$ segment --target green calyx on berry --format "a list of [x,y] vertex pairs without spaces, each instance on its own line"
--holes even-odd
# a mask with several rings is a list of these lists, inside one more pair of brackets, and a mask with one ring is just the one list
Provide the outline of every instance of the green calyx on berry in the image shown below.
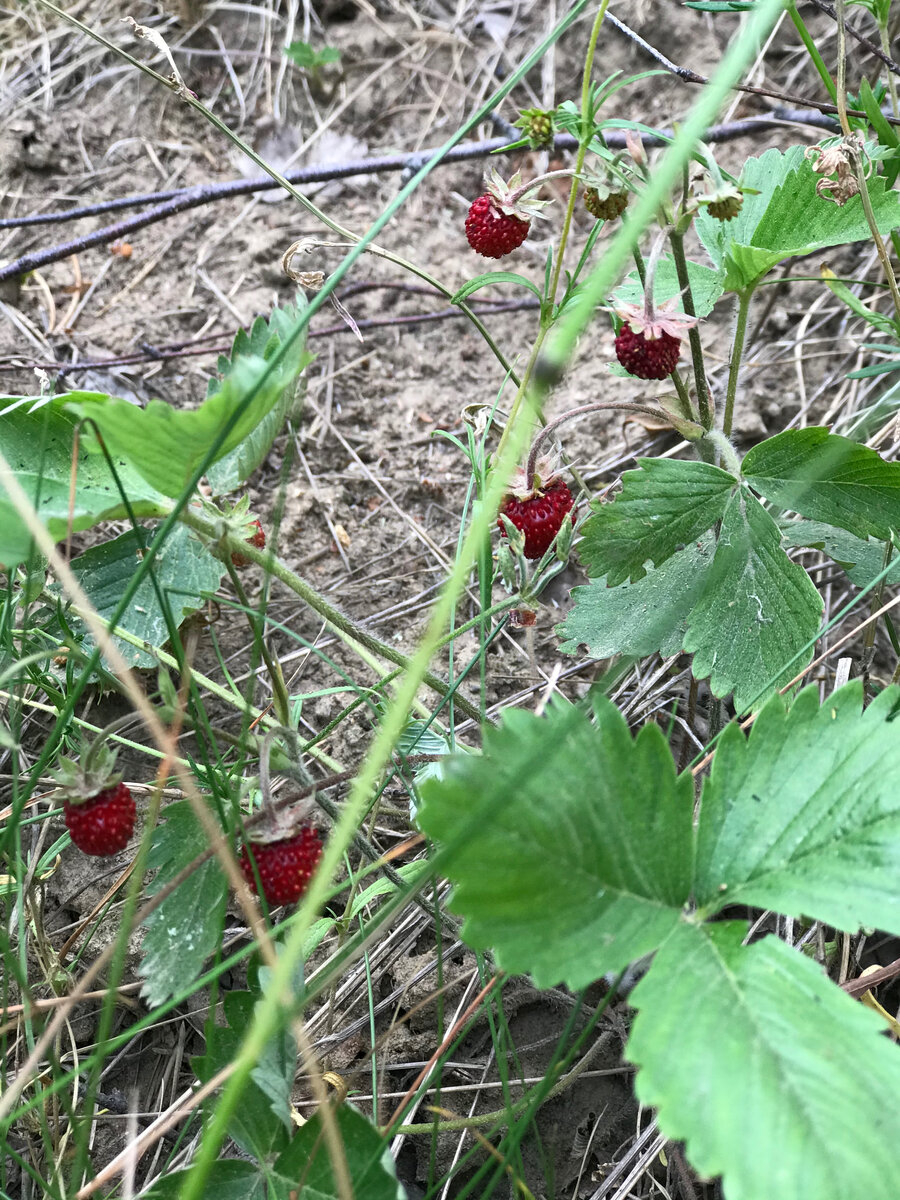
[[515,127],[521,129],[531,148],[536,149],[546,147],[552,144],[556,126],[554,111],[537,108],[531,108],[520,111],[519,119],[514,123]]
[[78,759],[62,758],[52,773],[58,784],[54,798],[77,806],[91,800],[99,793],[120,783],[123,777],[121,772],[114,771],[117,752],[102,740],[102,735]]
[[106,730],[87,748],[78,760],[62,758],[53,774],[58,783],[54,798],[62,802],[65,823],[73,842],[83,853],[94,856],[109,856],[125,848],[133,832],[136,818],[136,807],[130,791],[122,781],[122,775],[114,770],[116,752],[106,741]]

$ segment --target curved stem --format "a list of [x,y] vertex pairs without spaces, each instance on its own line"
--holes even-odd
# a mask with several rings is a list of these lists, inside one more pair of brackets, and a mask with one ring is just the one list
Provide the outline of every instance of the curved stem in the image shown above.
[[534,486],[535,468],[541,445],[560,425],[579,416],[593,412],[617,409],[624,411],[637,412],[657,419],[668,420],[667,414],[663,410],[623,401],[614,401],[610,402],[593,402],[565,412],[543,427],[533,441],[526,467],[526,482],[529,487]]
[[508,201],[511,205],[530,191],[542,185],[549,180],[562,177],[572,177],[577,184],[577,169],[566,168],[551,171],[535,177],[521,185],[509,193]]
[[722,430],[726,438],[730,437],[732,430],[733,414],[740,368],[745,341],[750,303],[755,289],[751,286],[738,293],[738,307],[730,362]]
[[[707,431],[713,427],[713,408],[706,375],[701,342],[697,325],[692,325],[688,332],[699,408],[700,422]],[[694,304],[684,249],[684,239],[683,234],[673,230],[669,237],[684,310],[687,315],[696,318],[696,309]]]

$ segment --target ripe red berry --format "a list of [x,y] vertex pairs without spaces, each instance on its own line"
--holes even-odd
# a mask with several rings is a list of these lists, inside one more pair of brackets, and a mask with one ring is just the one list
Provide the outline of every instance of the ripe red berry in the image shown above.
[[[544,487],[535,488],[524,498],[510,493],[504,500],[499,511],[524,535],[524,556],[530,559],[540,559],[555,540],[566,515],[571,511],[574,502],[570,489],[560,477],[550,479]],[[501,531],[505,534],[502,521],[498,521]]]
[[[264,548],[266,544],[266,536],[259,520],[255,520],[251,523],[256,527],[256,532],[246,539],[248,543],[260,549]],[[231,558],[233,565],[238,568],[246,567],[249,563],[249,560],[239,552],[233,552]]]
[[680,353],[680,339],[667,332],[661,332],[658,337],[648,338],[643,332],[635,333],[627,321],[623,321],[618,335],[615,340],[615,351],[619,362],[630,374],[639,378],[661,380],[671,374],[677,364]]
[[109,856],[125,848],[134,830],[136,807],[130,791],[124,783],[120,782],[80,802],[66,799],[63,806],[65,823],[73,842],[83,853],[94,856]]
[[311,825],[304,825],[295,835],[280,840],[268,842],[249,842],[241,849],[240,864],[243,875],[254,891],[258,890],[251,860],[251,853],[256,864],[266,901],[271,907],[293,903],[303,895],[322,855],[322,843],[317,831]]
[[485,193],[471,204],[465,224],[466,236],[471,247],[482,256],[490,258],[500,258],[519,247],[528,235],[531,222],[504,213],[490,193]]

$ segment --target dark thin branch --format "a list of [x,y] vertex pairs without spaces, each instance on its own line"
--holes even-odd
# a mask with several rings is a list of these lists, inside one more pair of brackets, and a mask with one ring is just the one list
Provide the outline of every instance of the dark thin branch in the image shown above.
[[[708,78],[690,69],[675,64],[612,13],[608,13],[606,19],[610,22],[669,72],[685,82],[702,85],[709,82]],[[772,89],[737,83],[734,90],[778,100],[788,104],[800,104],[817,110],[822,113],[838,113],[836,105],[807,98],[801,98]],[[883,62],[893,74],[900,74],[900,67],[863,35],[847,26],[846,31],[856,38]],[[834,8],[822,0],[810,0],[820,9],[836,20]],[[900,119],[889,113],[884,113],[885,119],[892,124],[900,124]],[[848,110],[849,115],[865,118],[867,114],[858,110]],[[782,119],[796,120],[805,118],[796,113]],[[716,140],[707,136],[706,141]]]
[[[884,53],[882,49],[861,32],[845,23],[845,32],[851,36],[882,62],[892,74],[900,75],[900,65]],[[833,20],[837,21],[837,14],[835,8],[824,0],[810,0],[818,9],[826,14]]]
[[[0,371],[27,370],[41,369],[61,377],[76,371],[147,364],[175,359],[229,353],[231,341],[212,345],[184,342],[162,347],[143,344],[143,352],[110,357],[103,359],[68,362],[28,362],[0,363]],[[421,324],[462,317],[466,314],[454,307],[430,312],[382,318],[359,319],[355,322],[359,330]],[[539,309],[539,301],[531,296],[520,300],[494,302],[488,305],[480,305],[474,310],[480,317],[499,313]],[[308,332],[309,339],[353,332],[345,323],[341,322]]]
[[[48,220],[68,220],[147,202],[161,195],[171,197],[144,213],[101,228],[81,237],[22,256],[0,267],[0,282],[17,277],[96,246],[127,238],[139,230],[184,211],[216,201],[278,187],[278,183],[267,177],[190,188],[176,193],[152,193],[73,210],[60,214],[36,214],[33,224]],[[430,152],[426,151],[412,159],[408,155],[378,158],[324,167],[312,167],[291,173],[286,177],[297,185],[381,171],[416,170],[421,161],[427,161]],[[784,112],[711,127],[705,138],[711,142],[728,140],[790,121],[803,119],[805,123],[818,124],[816,114]],[[481,157],[507,145],[506,139],[498,138],[483,142],[466,144],[448,152],[442,163]],[[606,143],[613,148],[624,148],[624,132],[612,129],[605,133]],[[568,135],[558,135],[555,142],[557,149],[575,149],[575,139]],[[664,130],[662,137],[642,136],[647,146],[665,145],[671,134]],[[0,221],[0,228],[19,226],[32,218],[7,218]]]

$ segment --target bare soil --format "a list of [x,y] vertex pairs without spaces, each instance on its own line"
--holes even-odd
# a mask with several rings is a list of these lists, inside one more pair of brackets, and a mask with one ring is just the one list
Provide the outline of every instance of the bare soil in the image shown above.
[[[295,438],[281,437],[251,486],[252,508],[270,528],[284,462],[290,462],[278,548],[285,561],[353,617],[402,650],[413,650],[456,548],[470,471],[458,449],[436,431],[464,436],[467,406],[508,401],[502,368],[476,331],[460,316],[366,330],[360,343],[328,307],[313,321],[306,407]],[[516,0],[506,5],[450,0],[268,0],[258,3],[140,0],[127,12],[163,34],[187,83],[229,126],[278,166],[338,162],[437,146],[540,39],[565,6]],[[196,208],[132,234],[128,245],[79,250],[14,284],[0,285],[0,391],[36,394],[36,367],[55,379],[55,364],[82,363],[59,378],[58,388],[108,391],[142,403],[157,396],[176,406],[197,404],[235,332],[295,293],[279,262],[295,239],[336,240],[288,197],[260,193]],[[114,197],[222,181],[258,171],[174,94],[38,4],[23,4],[0,21],[0,217],[52,211]],[[628,1015],[624,1000],[605,1023],[582,1081],[544,1106],[523,1152],[524,1179],[536,1196],[606,1195],[597,1189],[649,1121],[637,1111],[620,1053]],[[829,408],[855,347],[840,341],[837,307],[818,284],[783,283],[750,352],[736,433],[745,445]],[[373,950],[379,1049],[384,1119],[438,1045],[434,1003],[416,1008],[436,987],[434,931],[419,912],[404,920],[401,937]],[[98,1169],[123,1147],[125,1096],[135,1097],[144,1122],[190,1085],[189,1055],[202,1049],[203,995],[194,1009],[152,1029],[111,1064],[103,1083],[109,1112],[97,1122],[91,1160]],[[436,170],[383,232],[379,243],[426,268],[452,291],[489,265],[475,258],[462,233],[467,203],[482,190],[483,161]],[[555,689],[580,697],[606,665],[559,655],[554,629],[583,575],[575,560],[547,594],[533,630],[506,630],[489,656],[488,713],[510,703],[532,707]],[[274,589],[268,614],[285,628],[271,639],[293,694],[337,688],[341,669],[368,682],[374,678],[293,596]],[[635,0],[618,14],[668,58],[705,75],[714,70],[738,18],[713,19],[669,0]],[[620,418],[593,416],[564,433],[562,448],[592,492],[608,489],[639,454],[674,451],[675,437]],[[518,980],[505,993],[511,1070],[530,1080],[540,1077],[577,999],[564,993],[539,993]],[[365,979],[360,972],[328,1014],[310,1013],[310,1028],[327,1061],[369,1105],[371,1040]],[[100,906],[131,857],[123,853],[104,872],[69,851],[44,885],[44,929],[55,950]],[[392,265],[370,255],[341,290],[342,300],[357,322],[440,312],[447,302]],[[661,389],[611,375],[612,329],[601,313],[553,398],[551,414],[599,398],[640,398]],[[443,1107],[464,1116],[501,1108],[498,1070],[484,1021],[468,1035],[444,1076]],[[400,187],[399,174],[369,174],[309,189],[316,203],[353,231],[364,232]],[[590,9],[513,96],[519,106],[578,97]],[[630,721],[684,710],[687,663],[650,661],[628,675],[617,693]],[[697,90],[665,72],[618,93],[608,113],[668,128],[689,110]],[[122,22],[123,7],[105,0],[79,0],[69,15],[166,75],[165,63]],[[752,79],[758,85],[810,91],[792,29],[783,25]],[[109,218],[92,217],[66,224],[0,230],[0,262],[91,232]],[[484,318],[505,356],[522,365],[538,325],[533,309]],[[814,128],[789,125],[723,146],[720,161],[736,173],[747,155],[821,136]],[[599,75],[658,67],[647,52],[610,26],[601,46]],[[369,717],[342,723],[322,747],[346,769],[358,765],[372,733]],[[450,937],[445,1012],[471,999],[476,960]],[[251,639],[246,626],[223,610],[216,634],[227,666],[239,676],[249,668]],[[401,1176],[414,1197],[428,1178],[431,1140],[407,1138],[397,1150]],[[539,280],[562,204],[526,243],[511,268]],[[308,75],[280,54],[291,39],[337,47],[341,62]],[[722,391],[730,317],[718,311],[705,327],[715,387]],[[303,729],[314,735],[342,709],[347,697],[324,694],[303,705]],[[404,795],[388,799],[382,842],[387,847],[409,832]],[[96,1011],[84,1005],[70,1025],[66,1050],[92,1043]],[[429,1169],[442,1173],[470,1140],[446,1136]],[[659,1187],[682,1188],[671,1157],[646,1162]],[[773,101],[738,95],[725,120],[764,112]],[[500,161],[502,171],[545,169],[548,156],[515,154]],[[343,248],[323,244],[304,265],[329,272]],[[90,937],[87,960],[100,952],[116,925],[100,920]],[[156,352],[185,343],[204,352],[159,360]],[[119,1019],[129,1022],[142,1007],[135,993],[124,999]],[[214,675],[220,667],[210,646],[202,647],[200,665]],[[460,663],[478,648],[472,635],[455,646]],[[147,766],[130,760],[127,777],[143,780]],[[701,687],[696,732],[703,734],[705,693]],[[591,218],[581,214],[574,237],[586,237]],[[229,919],[234,938],[245,934],[237,911]],[[138,352],[145,361],[123,366],[114,360]],[[127,971],[132,980],[140,939],[135,939]],[[35,980],[43,979],[49,963],[34,961]],[[246,579],[252,599],[261,581]],[[256,698],[269,687],[261,672]],[[489,124],[472,136],[495,136]]]

